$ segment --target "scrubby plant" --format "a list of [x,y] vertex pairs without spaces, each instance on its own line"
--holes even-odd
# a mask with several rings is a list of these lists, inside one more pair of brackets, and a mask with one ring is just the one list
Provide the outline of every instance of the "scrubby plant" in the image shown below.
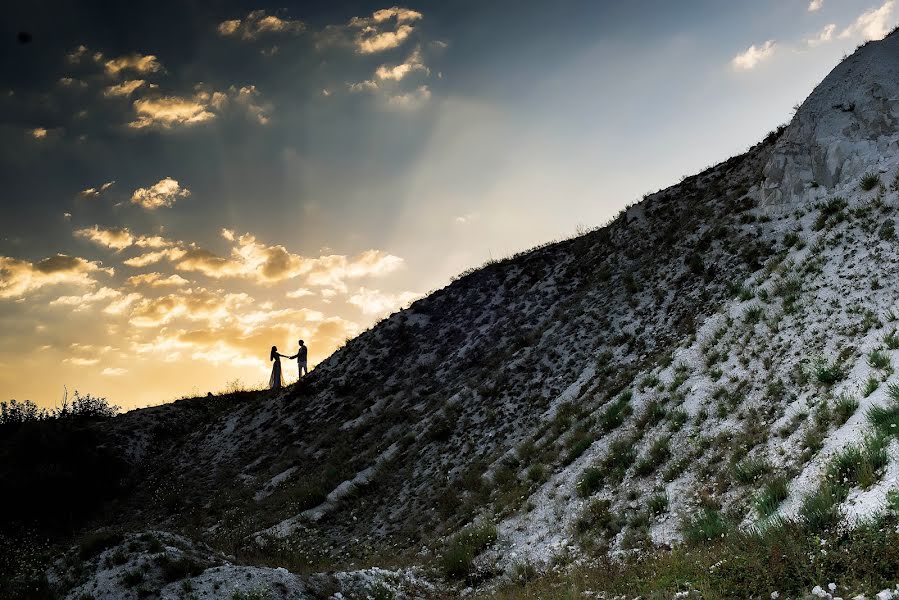
[[849,395],[844,393],[839,396],[833,406],[833,419],[836,426],[842,426],[856,411],[858,409],[859,403],[856,399]]
[[453,579],[460,579],[469,575],[473,566],[474,558],[481,552],[497,540],[497,528],[491,523],[484,522],[467,527],[451,538],[441,557],[443,571],[446,576]]
[[774,514],[779,506],[788,496],[788,481],[786,477],[782,476],[777,476],[766,482],[762,490],[755,498],[755,508],[762,517],[768,517]]
[[885,335],[884,342],[888,349],[893,350],[899,349],[899,335],[897,335],[897,331],[894,329]]
[[870,396],[872,393],[878,389],[880,382],[876,377],[869,377],[865,382],[862,389],[863,396],[866,397]]
[[661,515],[668,511],[669,499],[667,494],[663,489],[650,496],[647,502],[647,508],[650,514],[655,515]]
[[611,511],[611,503],[605,499],[595,499],[587,504],[574,523],[576,530],[581,533],[594,532],[598,532],[610,535],[618,534],[623,526],[622,518]]
[[633,410],[630,404],[630,392],[620,395],[601,415],[599,419],[599,426],[602,431],[607,433],[615,429],[621,425],[626,417],[632,414]]
[[763,458],[757,458],[746,459],[733,465],[732,469],[732,474],[735,480],[740,483],[745,485],[754,481],[771,470],[770,464]]
[[604,481],[604,475],[601,469],[594,467],[589,467],[584,470],[576,485],[576,488],[579,495],[585,498],[592,495],[601,489]]
[[747,307],[743,314],[744,320],[747,324],[754,324],[759,322],[763,318],[764,314],[764,310],[759,304],[754,304],[754,305]]
[[886,437],[875,435],[866,438],[860,446],[850,445],[834,455],[827,469],[827,478],[841,486],[857,485],[864,489],[871,487],[876,481],[877,475],[888,462]]
[[730,529],[730,525],[722,516],[719,511],[712,508],[707,508],[698,514],[683,521],[680,528],[682,534],[684,539],[688,544],[695,545],[703,545],[720,538],[724,538],[728,533]]
[[868,356],[868,363],[871,368],[882,370],[889,370],[891,366],[890,356],[879,349],[875,349],[870,352]]
[[869,172],[864,174],[860,180],[859,187],[862,191],[869,191],[877,187],[880,183],[880,178],[878,173]]
[[818,382],[825,385],[831,385],[838,382],[844,378],[846,374],[842,367],[837,362],[829,363],[822,358],[814,362],[813,369],[814,375]]
[[670,441],[668,437],[661,437],[654,441],[647,452],[635,467],[635,473],[640,476],[645,476],[651,474],[663,464],[671,456]]
[[818,490],[805,498],[800,508],[799,515],[803,524],[811,531],[825,531],[837,525],[842,517],[839,506],[846,495],[846,489],[842,485],[827,481]]

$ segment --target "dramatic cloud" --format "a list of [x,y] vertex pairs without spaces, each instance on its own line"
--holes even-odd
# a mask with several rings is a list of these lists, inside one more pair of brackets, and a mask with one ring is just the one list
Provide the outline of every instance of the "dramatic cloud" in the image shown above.
[[816,36],[806,39],[805,41],[808,46],[813,47],[829,42],[833,39],[833,35],[836,29],[836,24],[827,24]]
[[100,270],[112,274],[112,269],[102,269],[100,263],[61,254],[57,254],[34,263],[9,257],[0,256],[0,298],[17,298],[48,285],[67,283],[87,286],[95,284],[91,274]]
[[252,304],[253,299],[245,293],[226,293],[199,288],[155,298],[143,298],[133,306],[129,319],[130,323],[137,327],[154,327],[169,323],[178,317],[193,321],[206,321],[212,324],[229,321],[234,313],[244,307]]
[[99,245],[111,248],[117,250],[121,250],[130,246],[134,243],[135,238],[127,228],[102,228],[96,225],[90,228],[79,229],[74,232],[75,236],[87,239]]
[[418,47],[407,59],[406,61],[398,65],[392,66],[382,65],[378,67],[375,74],[378,79],[399,81],[411,73],[418,71],[429,75],[429,70],[423,63],[420,50]]
[[861,14],[854,23],[846,28],[840,33],[839,37],[844,38],[859,37],[865,40],[878,40],[884,37],[889,31],[889,26],[895,2],[893,0],[889,0],[878,8],[871,9]]
[[167,176],[149,188],[139,188],[133,192],[131,199],[132,203],[137,204],[148,210],[154,210],[163,207],[172,207],[179,198],[185,198],[190,196],[190,191],[186,188],[181,187],[177,181]]
[[108,86],[103,92],[106,97],[124,97],[129,96],[136,90],[141,87],[146,83],[145,80],[139,79],[134,80],[128,80],[116,85]]
[[139,268],[158,263],[163,260],[176,261],[186,254],[185,250],[178,248],[167,248],[167,249],[147,253],[123,261],[123,264],[130,267]]
[[79,196],[86,198],[99,198],[103,192],[104,192],[114,185],[115,181],[111,181],[103,184],[98,188],[88,188],[79,192]]
[[130,128],[140,129],[155,126],[165,129],[178,125],[195,125],[215,118],[215,113],[211,112],[209,103],[211,96],[207,93],[200,93],[191,98],[175,96],[164,96],[153,98],[143,98],[135,100],[133,104],[137,119],[128,124]]
[[33,129],[29,130],[29,134],[36,139],[42,139],[46,138],[48,134],[48,130],[42,127],[38,127]]
[[422,294],[406,291],[393,294],[374,289],[368,289],[362,286],[356,293],[349,297],[348,302],[360,308],[364,314],[382,316],[393,312],[407,305],[411,302],[421,297]]
[[218,25],[218,33],[223,36],[235,36],[247,40],[254,40],[264,35],[269,34],[289,33],[296,34],[305,30],[305,24],[297,20],[283,19],[273,15],[267,15],[264,10],[256,10],[251,12],[243,19],[226,20]]
[[103,287],[95,292],[91,292],[80,295],[74,295],[62,296],[50,302],[50,305],[55,305],[74,306],[75,311],[85,310],[90,305],[98,302],[116,299],[121,296],[121,292],[111,288]]
[[84,88],[87,84],[83,81],[70,77],[61,77],[57,82],[61,87],[72,88]]
[[174,274],[168,277],[164,277],[161,273],[153,272],[129,277],[125,283],[132,286],[146,286],[155,288],[170,287],[180,287],[188,284],[191,282],[176,274]]
[[808,12],[814,12],[820,10],[823,4],[823,0],[811,0],[808,6]]
[[137,53],[133,53],[109,60],[104,64],[104,68],[107,74],[115,76],[124,71],[132,71],[143,74],[156,72],[160,70],[162,66],[154,55],[141,55]]
[[732,59],[731,63],[734,68],[740,70],[750,70],[754,68],[761,62],[770,58],[775,53],[776,43],[774,40],[768,40],[759,47],[752,45],[745,51],[737,55]]
[[398,47],[414,32],[414,26],[410,24],[423,18],[421,13],[407,8],[394,7],[375,11],[371,17],[362,18],[358,17],[351,19],[349,26],[357,30],[353,40],[357,52],[361,54],[370,54],[380,52]]

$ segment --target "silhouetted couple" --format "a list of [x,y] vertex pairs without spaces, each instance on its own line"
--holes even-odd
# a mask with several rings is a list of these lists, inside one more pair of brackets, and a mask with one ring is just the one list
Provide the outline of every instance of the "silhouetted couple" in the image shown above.
[[271,389],[278,389],[284,386],[280,358],[282,357],[290,359],[297,359],[298,365],[299,379],[308,374],[307,363],[307,349],[303,340],[299,340],[299,347],[298,351],[295,355],[291,356],[284,355],[279,353],[276,346],[271,347],[270,359],[273,363],[273,367],[269,385]]

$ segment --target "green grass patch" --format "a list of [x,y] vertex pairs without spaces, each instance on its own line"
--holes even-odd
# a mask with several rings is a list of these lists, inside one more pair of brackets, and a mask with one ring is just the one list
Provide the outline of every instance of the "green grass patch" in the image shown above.
[[497,528],[491,523],[482,523],[469,526],[451,538],[441,557],[442,570],[447,577],[453,579],[461,579],[467,577],[471,572],[473,565],[474,558],[481,552],[497,540]]
[[787,478],[783,476],[777,476],[766,482],[762,490],[755,498],[754,505],[759,514],[763,517],[769,517],[775,513],[780,505],[789,496]]

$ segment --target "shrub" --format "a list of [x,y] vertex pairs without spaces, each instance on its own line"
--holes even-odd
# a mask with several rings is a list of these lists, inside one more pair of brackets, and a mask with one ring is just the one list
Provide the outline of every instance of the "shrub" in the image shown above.
[[666,492],[660,491],[650,496],[647,502],[647,507],[650,513],[650,514],[657,515],[663,514],[668,511],[669,499]]
[[630,405],[630,394],[623,394],[602,413],[599,419],[599,426],[602,431],[608,433],[623,424],[625,418],[632,413],[632,409]]
[[716,539],[723,538],[727,535],[730,528],[728,523],[717,510],[710,508],[706,508],[700,514],[688,519],[681,524],[681,532],[686,542],[692,545],[703,545]]
[[652,400],[647,405],[645,410],[637,420],[635,424],[637,428],[642,430],[647,426],[654,426],[663,420],[666,414],[666,410],[662,404],[656,400]]
[[893,405],[885,407],[873,406],[868,409],[867,416],[868,421],[872,424],[877,432],[882,435],[899,435],[899,405]]
[[757,479],[771,470],[770,464],[762,458],[748,458],[732,466],[732,474],[735,480],[742,484],[747,484]]
[[766,483],[762,490],[755,498],[755,506],[757,510],[762,517],[768,517],[774,514],[779,506],[788,496],[788,482],[785,476],[777,476]]
[[837,525],[842,517],[838,506],[846,496],[846,490],[843,486],[830,482],[826,482],[817,491],[805,498],[798,514],[806,528],[811,531],[820,532],[830,529]]
[[203,566],[194,560],[185,556],[172,560],[166,560],[162,562],[161,567],[163,580],[168,583],[199,575],[204,570]]
[[873,368],[883,370],[887,370],[892,365],[889,356],[885,353],[878,349],[870,351],[868,358],[868,364]]
[[604,499],[596,499],[588,503],[575,522],[575,527],[578,532],[583,533],[593,531],[613,535],[617,534],[621,529],[623,525],[622,519],[611,511],[611,505],[609,501]]
[[864,489],[870,488],[876,481],[877,475],[886,465],[888,461],[886,437],[875,435],[866,438],[861,446],[852,445],[842,450],[835,455],[828,467],[827,476],[838,485],[843,486],[858,485]]
[[601,489],[604,479],[604,475],[601,469],[594,467],[588,467],[582,474],[576,485],[577,493],[584,498],[589,497]]
[[859,402],[851,396],[847,394],[841,394],[837,399],[834,405],[833,410],[834,421],[836,426],[841,426],[853,415],[858,408]]
[[482,523],[468,527],[452,537],[442,556],[442,565],[444,573],[447,577],[456,579],[465,577],[471,572],[474,558],[482,551],[497,540],[497,529],[492,523]]
[[764,314],[764,309],[760,305],[754,304],[746,309],[744,312],[744,321],[749,324],[754,324],[759,322],[763,318]]
[[640,476],[645,476],[651,474],[671,456],[669,441],[668,437],[662,437],[654,441],[647,453],[637,464],[635,468],[635,473]]
[[879,380],[875,377],[869,377],[865,382],[862,391],[864,397],[870,396],[873,392],[877,390],[879,386]]
[[827,385],[831,385],[841,380],[845,377],[845,372],[836,362],[832,363],[827,363],[824,359],[820,359],[814,363],[814,374],[818,382]]
[[862,191],[869,191],[877,187],[880,183],[880,178],[878,174],[871,172],[864,174],[860,181],[859,186]]
[[895,329],[884,336],[884,342],[889,350],[894,350],[899,349],[899,335],[897,335],[897,331]]
[[879,238],[888,241],[892,241],[896,239],[895,224],[891,217],[883,222],[881,226],[878,230],[878,234]]
[[636,459],[635,440],[625,437],[613,441],[606,456],[600,463],[600,469],[608,479],[617,483],[622,480],[629,467],[633,464]]

